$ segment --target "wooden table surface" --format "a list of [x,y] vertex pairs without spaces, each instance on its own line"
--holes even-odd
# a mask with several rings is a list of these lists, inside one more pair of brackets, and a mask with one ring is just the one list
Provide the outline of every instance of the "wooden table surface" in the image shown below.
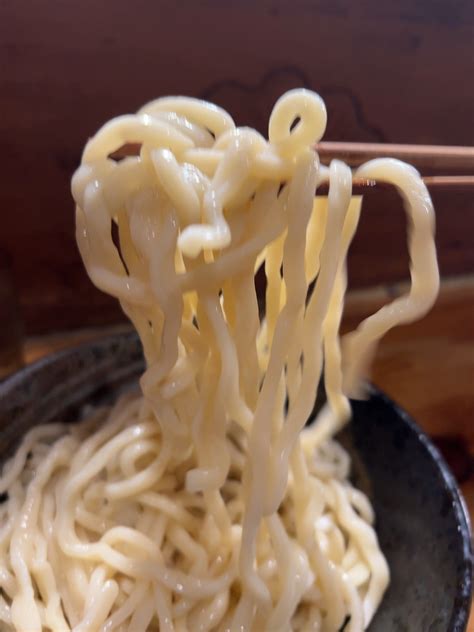
[[[405,408],[430,435],[441,449],[458,479],[468,507],[472,522],[474,518],[474,336],[474,277],[465,277],[443,282],[440,296],[433,310],[420,322],[399,328],[389,333],[381,344],[373,369],[373,381]],[[126,324],[105,329],[91,329],[26,340],[25,361],[31,362],[50,352],[102,336],[106,333],[123,330]],[[346,330],[353,327],[363,317],[404,290],[404,285],[353,292],[347,299],[344,326]],[[474,632],[474,614],[467,631]]]

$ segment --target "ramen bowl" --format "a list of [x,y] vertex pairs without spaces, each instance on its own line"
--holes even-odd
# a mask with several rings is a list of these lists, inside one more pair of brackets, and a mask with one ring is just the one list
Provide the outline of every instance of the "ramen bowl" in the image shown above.
[[[409,416],[376,388],[370,387],[369,400],[352,402],[353,420],[338,438],[352,454],[352,481],[369,496],[375,509],[377,535],[391,570],[391,584],[369,628],[370,632],[462,632],[466,630],[471,600],[472,551],[469,524],[462,498],[453,476],[437,449]],[[25,432],[35,425],[57,420],[73,422],[81,417],[89,406],[112,402],[121,392],[137,386],[137,380],[144,367],[140,344],[135,334],[128,333],[110,337],[50,356],[24,369],[0,385],[0,458],[2,462],[13,453]]]

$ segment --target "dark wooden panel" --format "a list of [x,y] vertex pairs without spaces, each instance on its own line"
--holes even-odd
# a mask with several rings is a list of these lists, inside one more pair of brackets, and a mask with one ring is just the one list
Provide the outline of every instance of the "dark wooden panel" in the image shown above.
[[[144,102],[161,94],[182,93],[206,97],[228,108],[238,123],[255,125],[263,131],[275,97],[290,87],[305,85],[321,92],[330,110],[327,139],[335,140],[457,144],[474,144],[474,91],[473,74],[474,4],[470,0],[381,2],[377,0],[349,0],[257,2],[134,0],[63,2],[59,0],[4,0],[0,5],[0,136],[2,140],[0,200],[3,212],[0,247],[11,253],[29,331],[79,325],[87,317],[91,324],[115,319],[117,313],[109,301],[94,291],[84,278],[74,243],[69,181],[86,138],[111,116],[134,110]],[[395,247],[401,240],[401,215],[387,202],[379,202],[353,250],[353,283],[364,286],[381,277],[390,282],[406,275],[406,266]],[[442,267],[448,275],[472,269],[473,255],[470,241],[474,220],[472,197],[461,195],[438,200],[438,220]],[[384,235],[393,235],[393,254],[383,244]],[[386,257],[377,261],[377,279],[373,269],[380,250]]]

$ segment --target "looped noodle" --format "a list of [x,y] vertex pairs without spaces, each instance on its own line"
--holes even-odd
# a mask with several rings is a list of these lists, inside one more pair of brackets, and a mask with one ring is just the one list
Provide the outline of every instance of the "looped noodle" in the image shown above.
[[[285,94],[276,102],[269,121],[269,139],[271,143],[277,146],[282,153],[294,154],[320,140],[324,133],[326,127],[327,117],[325,105],[320,96],[307,90],[295,89]],[[290,129],[295,120],[299,119],[294,128]]]

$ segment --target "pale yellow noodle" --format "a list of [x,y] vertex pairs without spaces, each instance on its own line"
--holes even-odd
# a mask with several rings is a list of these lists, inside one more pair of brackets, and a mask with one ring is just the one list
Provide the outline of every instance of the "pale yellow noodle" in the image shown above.
[[[313,147],[325,131],[326,111],[320,96],[306,90],[293,90],[279,98],[269,119],[269,141],[254,130],[237,127],[225,110],[197,99],[166,97],[147,104],[137,114],[122,116],[104,125],[88,142],[71,185],[76,205],[76,240],[89,276],[99,288],[116,297],[140,336],[146,362],[140,392],[122,396],[112,408],[89,412],[77,424],[40,426],[27,433],[14,456],[4,464],[0,487],[9,497],[0,507],[0,626],[7,631],[159,632],[337,632],[348,618],[346,632],[366,629],[380,604],[389,580],[389,569],[377,543],[372,506],[364,494],[350,486],[350,457],[332,437],[350,417],[349,395],[364,394],[364,378],[379,338],[392,327],[423,315],[436,298],[438,284],[432,203],[417,172],[403,163],[382,158],[363,165],[353,175],[393,183],[402,194],[408,216],[412,284],[409,292],[374,314],[341,341],[339,332],[347,283],[346,256],[359,219],[361,199],[351,198],[353,173],[339,160],[323,167]],[[322,374],[328,401],[311,427],[306,429]],[[319,183],[329,181],[328,198],[314,198]],[[125,144],[130,155],[118,161],[111,156]],[[119,245],[112,238],[113,223]]]

